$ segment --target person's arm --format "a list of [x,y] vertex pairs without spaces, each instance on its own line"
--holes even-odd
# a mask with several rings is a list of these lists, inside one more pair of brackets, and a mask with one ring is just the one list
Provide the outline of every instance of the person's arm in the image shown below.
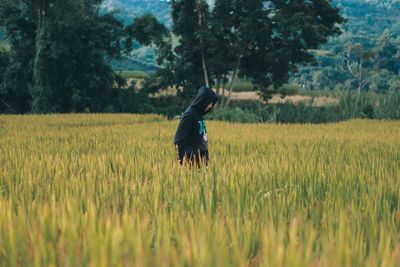
[[184,149],[186,141],[187,138],[193,128],[193,120],[190,115],[191,114],[185,114],[181,119],[175,135],[174,142],[178,161],[181,165],[183,163],[184,153]]

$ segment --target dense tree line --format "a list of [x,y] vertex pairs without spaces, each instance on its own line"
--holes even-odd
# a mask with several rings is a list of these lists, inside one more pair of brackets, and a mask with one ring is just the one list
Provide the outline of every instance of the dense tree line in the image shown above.
[[[264,98],[268,98],[272,91],[288,80],[289,72],[297,70],[297,65],[315,63],[311,50],[326,42],[328,37],[340,33],[339,24],[345,21],[329,1],[321,0],[308,1],[304,0],[292,1],[274,0],[270,1],[254,0],[217,0],[212,11],[205,0],[171,0],[172,19],[173,23],[171,33],[150,14],[137,19],[130,25],[126,26],[115,18],[113,14],[101,12],[101,0],[3,0],[0,4],[0,22],[10,46],[9,50],[1,51],[0,64],[4,71],[1,77],[0,94],[3,111],[44,113],[51,112],[74,112],[135,111],[126,100],[135,98],[134,90],[123,90],[124,80],[114,73],[109,62],[130,51],[134,41],[158,47],[159,75],[146,83],[142,94],[173,86],[181,88],[180,94],[185,97],[191,97],[198,87],[204,84],[224,89],[230,76],[230,91],[237,76],[249,78],[261,91]],[[151,81],[159,81],[156,85]]]
[[[135,111],[131,107],[125,110],[121,107],[127,107],[126,100],[131,98],[128,94],[134,94],[133,89],[129,92],[122,90],[125,81],[111,69],[110,61],[131,50],[131,44],[137,33],[139,40],[144,41],[139,33],[132,30],[132,25],[126,27],[111,14],[101,12],[100,5],[102,1],[98,0],[39,0],[35,1],[27,0],[1,0],[0,5],[0,20],[10,49],[0,51],[0,67],[1,71],[0,96],[1,102],[0,109],[4,112],[24,113],[29,112],[43,113],[54,112],[78,112]],[[146,18],[139,18],[133,23],[140,26],[142,19],[147,23]]]

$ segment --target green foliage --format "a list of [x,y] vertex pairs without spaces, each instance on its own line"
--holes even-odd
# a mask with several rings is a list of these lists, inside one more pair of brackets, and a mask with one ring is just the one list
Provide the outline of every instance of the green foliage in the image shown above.
[[292,72],[291,79],[292,82],[296,82],[311,90],[336,89],[340,87],[351,90],[382,92],[386,92],[390,89],[391,83],[399,78],[400,62],[399,51],[400,37],[400,33],[397,29],[400,22],[396,12],[400,4],[390,1],[381,2],[379,1],[335,1],[335,4],[342,9],[342,13],[348,19],[348,23],[343,27],[344,34],[338,37],[332,39],[325,45],[315,52],[316,58],[320,66],[301,68],[298,74]]
[[[387,21],[380,20],[390,29],[383,32],[377,22],[378,16],[372,15],[366,19],[375,35],[374,39],[353,21],[342,27],[346,34],[334,39],[336,46],[329,43],[320,50],[320,44],[325,43],[329,37],[340,33],[339,24],[344,21],[336,7],[329,1],[271,1],[271,6],[260,0],[243,1],[221,0],[215,2],[215,8],[211,11],[205,1],[189,0],[176,0],[171,2],[173,24],[172,33],[153,16],[148,14],[134,19],[132,24],[126,27],[111,14],[100,10],[98,0],[61,0],[50,4],[51,1],[2,0],[0,6],[1,41],[7,40],[8,51],[0,53],[0,111],[21,113],[32,112],[144,112],[160,105],[158,111],[172,116],[182,110],[197,88],[204,83],[203,62],[206,66],[211,83],[217,88],[228,88],[229,77],[238,72],[240,79],[232,90],[260,90],[265,101],[275,92],[285,95],[294,95],[301,89],[324,89],[335,92],[341,89],[359,89],[381,93],[390,93],[390,97],[378,96],[384,100],[368,99],[355,99],[351,96],[343,97],[340,105],[342,117],[393,118],[397,117],[395,92],[399,92],[400,50],[400,40],[396,34],[397,23],[387,23],[395,21],[387,11]],[[110,68],[111,63],[125,53],[135,57],[131,50],[140,43],[151,46],[154,55],[147,59],[157,58],[157,75],[153,77],[135,73],[124,73],[122,78]],[[177,85],[180,104],[169,108],[166,101],[146,100],[148,94]],[[358,1],[351,1],[340,6],[347,16],[360,18],[360,14],[352,11],[361,8],[372,12],[371,4],[362,4]],[[146,78],[144,91],[124,90],[126,78]],[[290,84],[285,84],[290,74],[296,73],[298,65],[315,63],[316,57],[322,66],[303,68]],[[293,107],[294,113],[309,114],[309,107]],[[281,106],[282,113],[292,117],[291,107]],[[262,118],[264,113],[257,108],[257,116]],[[276,108],[271,119],[276,120],[278,112]],[[390,2],[386,7],[395,8],[394,2]],[[323,114],[331,112],[328,108],[319,112]],[[361,75],[351,72],[360,69]]]
[[338,105],[315,106],[303,103],[297,104],[289,102],[282,104],[270,104],[266,105],[259,101],[233,101],[230,107],[226,108],[216,108],[207,118],[214,120],[224,120],[234,122],[245,122],[249,123],[260,122],[285,123],[327,123],[359,118],[366,119],[378,119],[389,120],[400,119],[400,92],[394,91],[387,95],[379,95],[371,93],[363,93],[361,94],[348,92],[342,93]]
[[3,102],[19,113],[32,112],[39,113],[62,112],[110,112],[123,111],[128,112],[148,110],[144,99],[147,95],[140,95],[124,90],[125,80],[113,71],[110,62],[120,58],[123,52],[129,52],[133,42],[141,42],[146,45],[153,43],[160,47],[160,56],[168,58],[170,50],[169,43],[164,41],[164,37],[167,32],[166,28],[150,15],[135,19],[133,24],[126,27],[111,14],[101,12],[99,5],[102,1],[94,0],[78,0],[74,1],[62,0],[54,2],[49,1],[5,0],[0,3],[0,22],[10,46],[10,55],[1,82],[0,98],[2,98],[1,111],[8,109]]
[[239,108],[240,107],[235,107],[231,108],[215,108],[212,112],[207,115],[207,119],[214,120],[219,120],[232,122],[245,123],[256,123],[260,122],[260,117],[256,114],[253,112]]
[[10,62],[10,57],[9,52],[2,48],[0,48],[0,113],[8,113],[15,112],[15,110],[3,99],[2,98],[4,94],[4,88],[5,74],[8,66]]
[[1,85],[3,80],[4,74],[5,72],[9,63],[10,59],[10,57],[9,52],[2,48],[0,48],[0,83]]
[[334,122],[344,120],[340,112],[337,107],[331,106],[317,107],[301,103],[297,105],[290,103],[284,103],[286,104],[262,105],[256,105],[252,108],[231,107],[222,109],[217,108],[209,115],[207,117],[212,120],[219,120],[243,123],[258,123],[262,122],[267,123],[321,123]]
[[339,104],[339,108],[342,114],[347,118],[374,118],[374,102],[376,98],[373,94],[366,94],[368,93],[362,94],[352,93],[348,92],[343,95],[340,99]]
[[[214,10],[211,13],[211,17],[209,25],[210,30],[209,31],[211,34],[208,39],[208,50],[212,56],[208,59],[208,63],[211,73],[212,78],[216,81],[216,89],[218,95],[221,88],[227,88],[228,79],[227,78],[228,73],[232,71],[234,67],[235,61],[237,61],[238,47],[237,29],[234,28],[235,22],[235,16],[234,7],[235,1],[231,0],[219,0],[215,2]],[[239,87],[241,91],[244,87],[236,83],[234,84],[239,86],[232,88],[236,91]]]
[[340,111],[346,119],[355,118],[387,119],[400,119],[400,93],[395,91],[386,95],[364,94],[345,93],[340,99],[339,106]]
[[[9,50],[8,65],[4,70],[0,93],[0,97],[14,110],[19,113],[25,113],[31,110],[32,95],[31,97],[33,81],[33,65],[32,65],[35,54],[34,45],[35,47],[35,40],[36,22],[37,14],[35,9],[30,7],[29,2],[21,2],[10,0],[0,1],[0,24],[4,34],[4,38],[8,40]],[[0,103],[1,111],[9,112],[10,108]]]
[[284,104],[279,104],[277,107],[276,122],[281,123],[322,123],[335,122],[339,121],[343,119],[337,107],[331,106],[327,106],[317,107],[309,105],[302,103],[295,105],[291,103],[286,103]]
[[164,61],[170,61],[174,59],[172,48],[172,40],[168,29],[161,23],[151,14],[146,14],[143,16],[135,18],[132,24],[126,27],[124,31],[126,35],[125,42],[125,48],[128,53],[131,52],[133,45],[134,41],[142,45],[148,46],[152,45],[159,48],[155,50],[155,54],[157,54],[157,64],[163,64]]
[[149,100],[146,94],[142,91],[136,91],[133,85],[125,89],[121,89],[115,104],[111,107],[114,109],[109,112],[128,113],[154,113],[154,109]]
[[290,83],[286,83],[288,84],[284,84],[275,91],[283,96],[283,97],[288,96],[296,95],[299,93],[300,87],[298,84]]
[[400,118],[400,91],[393,91],[395,92],[390,92],[387,97],[385,97],[381,98],[379,102],[377,103],[378,107],[376,113],[376,117],[382,119],[394,119],[399,120]]
[[[177,116],[182,114],[183,112],[190,104],[191,103],[189,99],[184,99],[180,97],[174,96],[161,96],[154,98],[150,98],[150,102],[151,104],[154,108],[154,113],[161,114],[166,116],[169,118],[173,118]],[[171,103],[175,103],[172,106]]]
[[[24,103],[22,107],[16,106],[17,112],[27,112],[31,111],[39,113],[56,112],[81,112],[87,110],[94,112],[110,110],[109,106],[116,99],[118,91],[113,86],[121,81],[114,74],[108,63],[109,59],[120,56],[120,41],[122,37],[122,25],[111,16],[107,14],[101,15],[97,7],[98,1],[74,1],[62,0],[52,3],[45,1],[38,2],[23,0],[2,2],[0,12],[6,35],[10,41],[12,54],[11,63],[7,70],[7,75],[4,93],[4,97],[9,100],[13,107],[15,102]],[[21,80],[15,84],[15,79]]]
[[[203,28],[203,24],[199,22],[199,12],[202,12],[202,22],[207,23],[209,15],[208,7],[204,1],[192,0],[173,0],[171,3],[171,12],[173,23],[172,31],[179,39],[179,43],[174,50],[176,57],[174,61],[170,60],[168,61],[170,70],[173,72],[174,84],[183,88],[179,95],[185,98],[191,98],[200,86],[205,84],[202,67],[202,58],[201,56],[205,45],[203,41],[207,43],[210,33]],[[205,58],[211,58],[208,54]]]
[[258,84],[265,100],[269,98],[270,92],[269,86],[272,85],[276,88],[280,86],[288,80],[288,74],[297,70],[297,65],[315,63],[314,56],[310,53],[309,49],[315,49],[321,44],[326,42],[330,36],[339,34],[341,32],[338,25],[344,22],[344,19],[340,16],[339,9],[333,7],[329,1],[296,1],[295,3],[290,1],[271,1],[273,5],[269,11],[264,15],[272,19],[263,27],[269,27],[269,36],[257,36],[257,45],[251,46],[254,52],[243,58],[242,65],[241,74],[252,78],[254,84]]
[[247,81],[242,79],[237,79],[235,83],[234,84],[233,88],[233,92],[243,92],[254,91],[255,87],[252,83],[251,81]]
[[4,73],[9,63],[9,52],[3,49],[0,49],[0,82],[0,84],[3,78]]
[[162,36],[167,34],[167,30],[165,26],[157,20],[152,14],[147,14],[140,17],[134,19],[134,23],[125,28],[128,34],[128,41],[129,40],[126,44],[127,48],[131,48],[133,39],[129,37],[133,36],[132,37],[140,43],[148,47],[152,42],[158,41],[157,37],[162,38]]
[[149,74],[147,72],[141,71],[117,71],[116,73],[120,76],[125,79],[145,79],[149,77]]
[[264,1],[258,0],[244,1],[216,0],[214,11],[210,11],[205,1],[189,0],[176,0],[171,2],[173,25],[173,34],[179,38],[179,43],[174,50],[175,56],[164,62],[168,63],[164,70],[171,71],[172,83],[184,89],[179,93],[185,97],[192,96],[197,88],[206,83],[206,78],[211,79],[211,85],[215,80],[218,94],[220,88],[226,88],[228,75],[232,75],[233,84],[237,75],[247,79],[260,89],[264,98],[269,98],[271,85],[277,88],[287,82],[289,72],[296,70],[298,64],[314,63],[314,57],[309,51],[326,42],[328,37],[341,33],[338,25],[345,21],[340,15],[339,10],[326,1],[302,1],[294,2],[272,1],[272,5],[265,5]]
[[52,90],[51,86],[50,77],[51,74],[48,67],[52,67],[51,63],[51,59],[47,56],[47,52],[50,48],[51,42],[49,35],[49,28],[47,20],[46,22],[39,23],[36,35],[35,46],[35,53],[33,67],[33,81],[32,96],[33,100],[32,105],[32,111],[36,113],[42,113],[49,112],[53,111],[51,107],[51,98]]

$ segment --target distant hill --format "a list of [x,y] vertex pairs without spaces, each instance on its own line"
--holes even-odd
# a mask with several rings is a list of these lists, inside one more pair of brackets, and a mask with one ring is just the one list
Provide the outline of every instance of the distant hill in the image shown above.
[[380,34],[385,29],[395,24],[399,21],[400,11],[400,0],[333,0],[334,4],[342,10],[342,14],[349,20],[345,28],[345,30],[355,33],[361,31],[370,34]]
[[151,13],[155,15],[160,21],[167,25],[171,25],[170,9],[168,1],[162,0],[107,0],[103,2],[102,6],[106,11],[111,12],[119,12],[115,15],[122,20],[127,23],[131,23],[133,18],[147,13]]
[[[400,4],[400,1],[398,0],[365,0],[363,1],[359,0],[354,2],[364,2],[367,4],[374,5],[379,7],[388,8],[399,8]],[[349,1],[341,1],[344,2],[351,2]]]

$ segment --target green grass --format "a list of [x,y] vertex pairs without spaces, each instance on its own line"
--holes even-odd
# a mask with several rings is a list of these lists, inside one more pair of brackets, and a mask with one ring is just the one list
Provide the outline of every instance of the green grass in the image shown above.
[[[239,92],[254,91],[254,85],[249,81],[242,80],[238,78],[234,84],[233,88],[233,92]],[[228,86],[230,85],[229,83]]]

